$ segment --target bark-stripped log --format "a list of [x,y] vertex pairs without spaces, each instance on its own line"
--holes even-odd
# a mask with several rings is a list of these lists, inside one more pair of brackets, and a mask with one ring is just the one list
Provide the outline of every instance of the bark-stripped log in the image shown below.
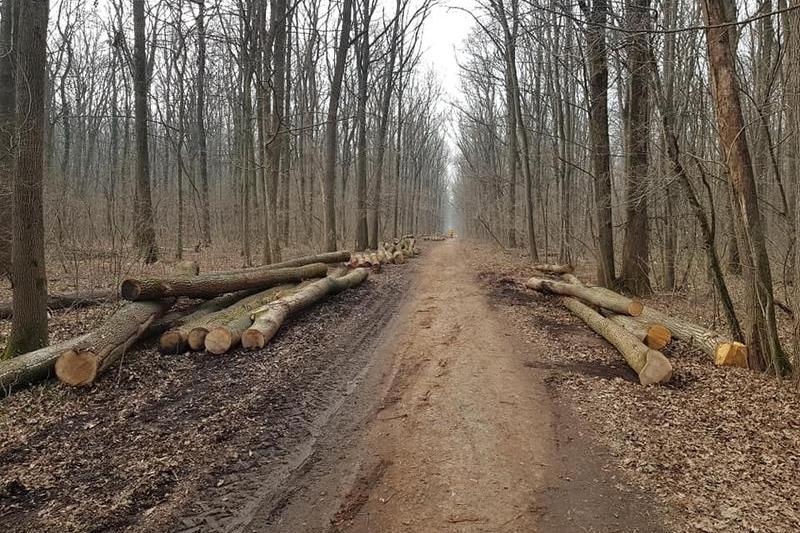
[[369,276],[369,269],[359,268],[340,278],[327,277],[309,284],[305,287],[288,296],[257,310],[252,314],[253,324],[244,334],[241,341],[244,348],[251,349],[261,349],[275,335],[287,316],[311,305],[328,295],[335,294],[361,283]]
[[573,298],[561,298],[565,306],[574,314],[582,320],[594,331],[600,335],[616,348],[623,356],[628,364],[638,375],[641,385],[647,385],[666,382],[672,377],[672,366],[663,354],[644,345],[634,336],[622,327],[607,319],[586,305]]
[[193,324],[213,313],[220,311],[251,295],[254,291],[251,290],[247,291],[240,291],[223,295],[203,303],[190,313],[178,318],[174,323],[173,327],[162,334],[159,339],[159,348],[162,353],[169,354],[175,354],[184,352],[188,346],[188,336]]
[[166,312],[174,304],[174,299],[163,299],[165,300],[130,303],[121,308],[96,330],[88,335],[83,340],[61,354],[55,362],[55,372],[60,381],[73,386],[81,386],[90,385],[98,376],[112,365],[126,352],[128,348],[146,332],[150,325]]
[[190,278],[183,277],[139,279],[129,279],[124,281],[121,288],[122,298],[133,301],[139,301],[181,296],[196,298],[210,298],[226,293],[251,289],[264,289],[286,283],[298,282],[308,279],[326,276],[327,265],[322,262],[303,266],[270,270],[266,269],[228,273],[209,273]]
[[583,286],[568,283],[537,278],[531,278],[524,284],[529,288],[542,292],[574,297],[596,306],[611,310],[617,313],[632,316],[639,316],[642,312],[643,307],[642,303],[615,293],[606,294]]
[[189,337],[189,344],[192,350],[198,351],[204,348],[210,353],[219,355],[227,352],[238,344],[243,333],[252,324],[251,313],[255,310],[291,293],[297,286],[286,284],[264,291],[245,299],[238,303],[210,317],[201,324],[196,324],[191,330]]
[[[118,297],[117,291],[97,291],[69,294],[57,294],[49,295],[47,301],[47,307],[51,310],[86,307],[92,305],[116,300]],[[13,302],[4,302],[0,304],[0,319],[11,318],[13,315]]]
[[534,269],[540,272],[553,275],[558,275],[571,274],[574,270],[574,266],[569,264],[539,264],[533,266]]

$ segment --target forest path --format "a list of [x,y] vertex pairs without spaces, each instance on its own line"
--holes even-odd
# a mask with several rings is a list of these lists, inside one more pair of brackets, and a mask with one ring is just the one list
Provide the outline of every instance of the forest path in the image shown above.
[[553,461],[553,425],[550,403],[544,384],[533,377],[512,338],[515,334],[497,320],[482,289],[464,263],[462,245],[457,241],[450,241],[430,248],[423,261],[405,321],[399,328],[394,351],[395,378],[384,405],[370,427],[364,444],[375,458],[363,472],[339,516],[339,529],[354,532],[535,531],[537,493],[543,486],[546,465]]

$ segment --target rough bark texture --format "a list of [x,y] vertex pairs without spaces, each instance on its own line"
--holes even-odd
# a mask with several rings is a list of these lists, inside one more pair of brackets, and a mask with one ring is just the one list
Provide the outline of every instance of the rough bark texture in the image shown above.
[[21,387],[47,379],[53,376],[53,369],[56,359],[64,352],[71,349],[86,339],[87,335],[83,335],[63,342],[21,355],[7,361],[0,362],[0,395]]
[[360,268],[344,276],[336,278],[330,276],[310,284],[291,295],[276,301],[263,308],[257,310],[252,314],[253,324],[245,333],[242,339],[243,347],[249,349],[262,349],[275,334],[283,323],[287,316],[311,305],[328,295],[335,294],[361,283],[369,276],[369,270]]
[[620,326],[605,318],[586,305],[573,298],[563,298],[564,305],[574,314],[580,318],[594,331],[600,335],[615,347],[623,356],[628,364],[638,375],[642,385],[647,385],[666,382],[672,377],[672,366],[663,354],[644,345],[633,335]]
[[208,298],[231,292],[252,289],[264,289],[285,283],[298,282],[307,279],[326,276],[328,266],[322,262],[304,266],[279,269],[258,269],[229,273],[207,273],[191,278],[184,277],[137,279],[124,280],[121,289],[122,298],[133,301],[139,301],[182,296],[196,298]]
[[594,305],[622,314],[633,316],[638,316],[642,314],[643,306],[640,302],[609,291],[604,293],[594,289],[570,283],[531,278],[524,284],[529,288],[542,292],[574,297]]
[[13,224],[12,211],[12,197],[13,189],[12,185],[15,163],[14,147],[15,141],[14,131],[15,121],[15,49],[13,45],[13,33],[14,9],[15,1],[5,0],[2,4],[2,10],[0,32],[0,276],[10,276],[12,259],[11,252],[12,228]]
[[737,223],[737,234],[747,287],[747,322],[745,334],[749,351],[750,367],[756,369],[768,369],[778,374],[785,374],[791,367],[778,338],[775,314],[772,278],[759,208],[754,175],[748,144],[747,133],[740,100],[732,37],[733,30],[725,24],[731,23],[732,17],[723,0],[704,0],[703,4],[708,24],[706,32],[709,62],[714,91],[714,98],[719,134],[729,173],[729,183],[733,193]]
[[83,340],[61,354],[55,362],[55,372],[60,381],[72,386],[86,386],[92,384],[96,377],[112,366],[147,330],[150,326],[172,306],[174,299],[163,299],[165,300],[130,303],[122,307],[95,331],[86,336]]
[[16,85],[17,137],[18,145],[13,197],[13,219],[12,274],[14,309],[11,335],[6,346],[5,357],[12,357],[46,346],[48,339],[47,316],[47,282],[45,266],[43,208],[43,150],[44,144],[48,0],[31,0],[15,4],[20,8],[18,48],[21,52],[17,58]]

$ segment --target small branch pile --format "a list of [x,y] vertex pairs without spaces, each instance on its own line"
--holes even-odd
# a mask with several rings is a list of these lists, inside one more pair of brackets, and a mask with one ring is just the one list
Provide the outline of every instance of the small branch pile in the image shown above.
[[[191,350],[205,350],[212,354],[224,354],[241,344],[249,350],[262,348],[276,333],[287,316],[322,300],[325,296],[337,293],[362,283],[369,276],[369,269],[354,269],[341,264],[352,263],[351,252],[335,252],[310,256],[262,267],[191,275],[197,272],[181,272],[172,276],[127,279],[121,285],[120,294],[127,302],[94,331],[76,338],[0,363],[0,390],[7,390],[46,379],[55,373],[59,380],[72,386],[86,386],[92,384],[98,376],[118,362],[135,342],[158,336],[161,353],[176,354]],[[171,310],[179,298],[202,299],[206,300],[186,309]],[[414,252],[414,240],[411,236],[395,251],[404,254],[403,250]],[[391,248],[383,247],[384,255]]]
[[718,365],[747,367],[747,349],[743,344],[731,341],[716,333],[684,320],[667,315],[606,288],[585,285],[571,273],[574,269],[568,265],[539,265],[534,268],[546,274],[559,275],[563,281],[533,277],[524,284],[534,290],[561,296],[562,303],[575,315],[582,319],[591,329],[603,337],[618,350],[632,369],[636,371],[642,384],[665,383],[672,376],[672,365],[660,351],[671,341],[673,335],[685,342],[700,349],[711,356]]

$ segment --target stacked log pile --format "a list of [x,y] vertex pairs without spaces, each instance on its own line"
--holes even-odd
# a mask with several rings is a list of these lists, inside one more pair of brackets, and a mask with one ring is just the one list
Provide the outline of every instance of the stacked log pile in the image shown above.
[[416,238],[412,235],[406,235],[399,239],[380,243],[377,250],[370,250],[353,254],[348,265],[353,268],[369,268],[376,272],[380,272],[381,266],[387,264],[401,264],[405,263],[406,259],[414,257],[420,253],[416,245]]
[[[179,269],[175,275],[126,279],[121,285],[119,293],[96,295],[104,300],[120,297],[127,302],[94,331],[76,338],[0,363],[0,392],[26,385],[55,376],[63,383],[73,386],[90,386],[97,377],[120,361],[134,344],[146,338],[159,337],[158,347],[162,353],[175,355],[191,350],[215,354],[227,353],[242,343],[249,350],[261,348],[270,340],[287,316],[320,301],[325,297],[358,285],[368,277],[370,268],[353,268],[355,253],[335,252],[309,256],[262,267],[200,274],[197,268]],[[391,243],[382,243],[380,250],[370,253],[370,260],[378,264],[399,263],[416,252],[414,237],[409,236]],[[65,305],[74,305],[85,298],[82,294],[79,299],[61,297]]]
[[526,281],[525,285],[533,290],[560,296],[565,307],[616,348],[638,376],[643,385],[667,382],[672,374],[672,366],[669,361],[660,351],[669,344],[673,336],[701,350],[711,356],[717,365],[747,366],[747,348],[742,344],[725,338],[717,333],[682,319],[670,316],[644,305],[639,301],[602,287],[587,286],[572,274],[573,268],[568,265],[536,265],[535,270],[553,276],[559,276],[560,280],[535,277]]

